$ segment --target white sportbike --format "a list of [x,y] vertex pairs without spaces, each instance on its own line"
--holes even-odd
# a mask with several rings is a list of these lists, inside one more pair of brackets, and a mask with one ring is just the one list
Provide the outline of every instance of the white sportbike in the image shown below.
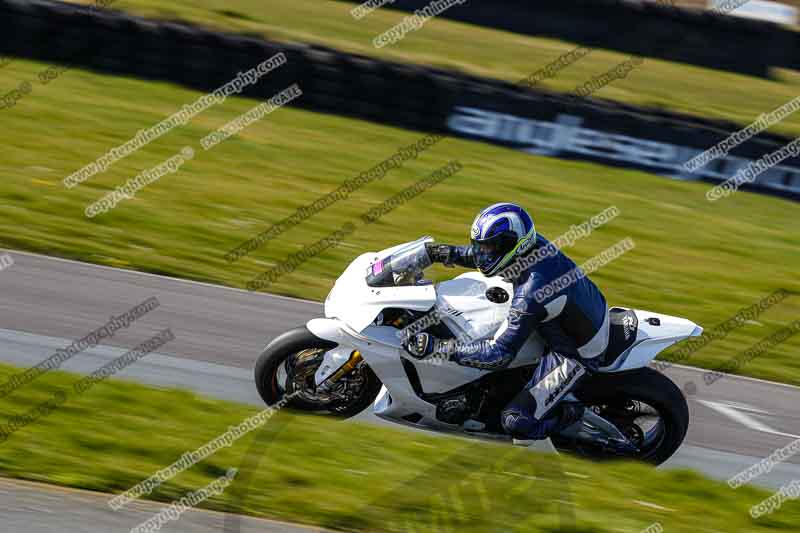
[[[473,341],[493,337],[503,331],[513,287],[499,277],[488,278],[474,271],[437,284],[423,278],[423,270],[432,264],[424,245],[433,239],[427,237],[376,253],[365,253],[353,261],[338,279],[324,303],[325,318],[311,319],[305,326],[284,333],[266,346],[255,367],[256,386],[268,406],[291,394],[290,407],[345,417],[356,415],[373,404],[373,413],[383,419],[436,431],[457,432],[483,438],[512,440],[502,429],[499,412],[528,382],[544,350],[543,341],[533,332],[508,368],[492,371],[469,368],[438,358],[420,361],[411,358],[402,347],[403,333],[422,328],[436,337]],[[610,341],[598,372],[590,372],[563,401],[581,402],[585,407],[583,419],[549,438],[557,449],[597,459],[622,456],[660,464],[679,448],[687,431],[689,416],[686,401],[679,388],[665,376],[648,366],[658,353],[677,342],[702,333],[702,328],[688,320],[646,311],[612,308],[610,312]]]

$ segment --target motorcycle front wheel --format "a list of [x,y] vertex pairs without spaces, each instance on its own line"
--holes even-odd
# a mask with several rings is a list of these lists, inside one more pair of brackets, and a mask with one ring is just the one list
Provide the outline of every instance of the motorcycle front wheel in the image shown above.
[[315,373],[322,362],[325,352],[338,346],[334,343],[317,337],[304,326],[285,333],[275,339],[266,346],[257,361],[254,370],[256,386],[261,397],[267,405],[273,405],[286,396],[291,395],[288,406],[295,409],[313,412],[330,414],[344,418],[354,416],[368,407],[375,399],[380,391],[382,383],[366,363],[362,362],[348,374],[340,379],[332,391],[322,394],[317,391],[314,378]]

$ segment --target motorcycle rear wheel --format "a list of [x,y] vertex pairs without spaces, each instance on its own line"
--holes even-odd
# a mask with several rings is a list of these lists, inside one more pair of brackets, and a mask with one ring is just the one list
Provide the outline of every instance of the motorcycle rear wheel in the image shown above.
[[[670,458],[681,445],[687,433],[689,421],[689,412],[685,398],[679,388],[667,377],[650,367],[622,373],[594,374],[575,391],[575,395],[585,406],[616,425],[626,436],[640,447],[641,452],[623,457],[659,465]],[[574,453],[598,460],[620,457],[583,447],[554,436],[550,439],[556,447],[569,453]],[[640,419],[655,416],[659,421],[650,428],[642,426]]]

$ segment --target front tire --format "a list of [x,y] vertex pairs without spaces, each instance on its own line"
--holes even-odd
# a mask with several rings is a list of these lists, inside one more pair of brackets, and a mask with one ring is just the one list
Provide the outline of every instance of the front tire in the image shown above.
[[381,382],[365,362],[354,371],[356,390],[351,390],[348,399],[323,397],[317,394],[314,379],[314,373],[321,363],[325,352],[337,346],[337,344],[317,337],[305,327],[300,327],[282,334],[267,345],[257,360],[254,371],[256,386],[260,396],[267,405],[273,405],[279,401],[288,393],[296,393],[287,404],[290,408],[313,412],[323,412],[344,418],[354,416],[368,407],[375,400],[382,386]]

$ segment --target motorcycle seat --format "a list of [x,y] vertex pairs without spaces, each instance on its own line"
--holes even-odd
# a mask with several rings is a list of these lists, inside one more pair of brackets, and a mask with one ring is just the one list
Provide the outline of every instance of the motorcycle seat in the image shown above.
[[624,354],[634,343],[636,339],[638,330],[638,319],[634,311],[624,308],[614,307],[609,310],[609,339],[608,346],[602,357],[600,368],[606,368],[612,366],[622,354]]

